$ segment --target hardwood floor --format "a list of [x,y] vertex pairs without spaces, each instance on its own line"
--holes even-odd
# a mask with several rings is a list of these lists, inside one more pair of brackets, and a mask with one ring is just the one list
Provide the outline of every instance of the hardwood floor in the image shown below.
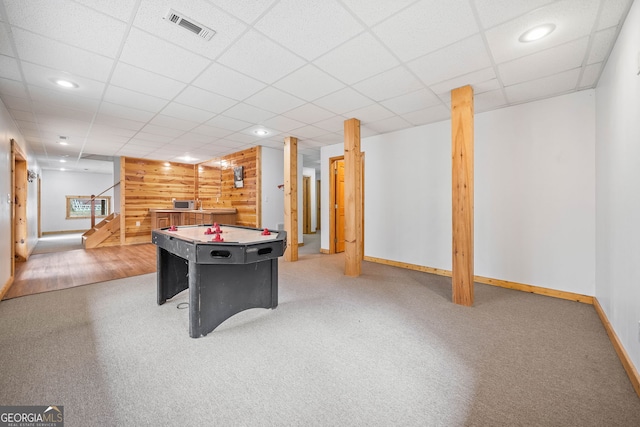
[[6,294],[3,299],[9,299],[44,292],[150,273],[156,272],[156,246],[150,243],[135,245],[73,250],[69,251],[31,255],[27,262],[16,263],[16,272],[13,284]]

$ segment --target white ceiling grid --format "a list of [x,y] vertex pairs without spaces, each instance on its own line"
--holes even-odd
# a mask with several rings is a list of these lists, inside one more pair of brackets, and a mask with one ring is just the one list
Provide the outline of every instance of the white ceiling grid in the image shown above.
[[[108,0],[0,0],[0,96],[43,168],[58,168],[62,159],[67,169],[96,170],[98,162],[83,159],[98,156],[129,156],[171,161],[199,162],[257,145],[281,148],[284,136],[297,136],[306,166],[318,168],[320,147],[342,142],[344,120],[353,117],[362,120],[361,136],[369,136],[448,119],[451,89],[468,84],[474,87],[476,113],[594,87],[633,0]],[[163,19],[171,9],[217,32],[209,42]],[[520,43],[517,38],[528,29],[543,22],[557,25],[549,37],[533,43]],[[52,84],[55,78],[65,78],[78,84],[77,89],[63,89]],[[61,134],[69,139],[67,147],[56,143]],[[260,128],[270,132],[264,137],[253,133]]]

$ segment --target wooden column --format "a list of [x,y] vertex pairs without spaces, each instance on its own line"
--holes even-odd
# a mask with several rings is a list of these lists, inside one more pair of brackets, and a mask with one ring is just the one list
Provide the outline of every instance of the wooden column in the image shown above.
[[345,217],[345,275],[355,277],[361,274],[361,262],[363,258],[362,239],[362,198],[360,132],[360,120],[352,118],[344,121],[344,156],[345,170],[344,195]]
[[284,224],[287,235],[287,247],[283,257],[285,261],[298,261],[298,217],[297,212],[298,208],[297,195],[298,191],[297,186],[297,146],[298,140],[294,137],[286,137],[284,141]]
[[473,160],[474,144],[474,116],[473,93],[472,87],[467,85],[451,91],[452,155],[452,224],[453,228],[452,237],[452,300],[456,304],[472,307],[474,299],[474,192],[473,188],[474,178]]

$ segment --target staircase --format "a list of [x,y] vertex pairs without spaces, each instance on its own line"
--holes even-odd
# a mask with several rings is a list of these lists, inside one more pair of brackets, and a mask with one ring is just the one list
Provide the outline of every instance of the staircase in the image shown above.
[[82,242],[85,249],[91,249],[100,246],[109,246],[112,244],[101,244],[104,242],[115,234],[119,232],[120,228],[120,214],[112,213],[95,226],[93,229],[89,230],[82,235]]

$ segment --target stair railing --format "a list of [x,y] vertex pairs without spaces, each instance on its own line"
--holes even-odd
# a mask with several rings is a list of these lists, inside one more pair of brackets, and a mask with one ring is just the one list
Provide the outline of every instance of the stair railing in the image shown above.
[[115,183],[115,184],[96,195],[91,195],[90,203],[91,213],[91,228],[92,230],[95,226],[95,199],[108,191],[113,188],[120,184],[120,182]]

